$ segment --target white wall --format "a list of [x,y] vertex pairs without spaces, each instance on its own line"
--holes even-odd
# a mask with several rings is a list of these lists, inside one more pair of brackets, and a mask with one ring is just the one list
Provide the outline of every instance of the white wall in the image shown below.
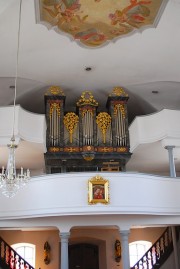
[[[46,126],[45,115],[36,114],[25,110],[18,105],[15,109],[15,119],[14,132],[16,139],[16,143],[18,143],[19,139],[23,139],[27,141],[37,143],[41,143],[45,146]],[[13,106],[10,106],[6,107],[0,107],[0,120],[1,124],[0,133],[0,145],[7,145],[12,135],[12,130],[14,117],[14,108]]]
[[[144,116],[140,116],[136,117],[134,121],[132,123],[129,128],[130,139],[131,149],[131,153],[135,150],[138,145],[146,143],[150,143],[164,140],[163,145],[163,146],[170,145],[176,146],[180,147],[180,125],[176,123],[179,122],[180,115],[180,111],[164,109],[159,112],[152,114]],[[171,144],[168,143],[170,142]]]
[[100,204],[88,205],[88,180],[97,175],[96,173],[69,173],[67,174],[55,174],[32,178],[27,186],[19,191],[19,193],[12,199],[8,199],[0,193],[0,227],[10,227],[16,225],[23,227],[35,225],[46,226],[57,226],[60,230],[69,231],[71,227],[81,225],[85,226],[90,225],[116,225],[124,229],[141,225],[156,225],[176,224],[180,223],[180,178],[173,179],[168,177],[161,177],[143,174],[129,173],[98,173],[104,178],[109,180],[109,205]]

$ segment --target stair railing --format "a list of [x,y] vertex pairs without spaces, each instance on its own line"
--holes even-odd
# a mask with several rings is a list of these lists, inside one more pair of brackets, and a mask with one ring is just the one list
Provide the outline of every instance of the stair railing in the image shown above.
[[173,246],[171,229],[169,226],[160,237],[144,255],[131,269],[159,269],[160,267],[167,259],[172,252],[173,250]]
[[3,268],[16,269],[34,269],[34,267],[33,267],[22,257],[9,245],[0,237],[0,262]]

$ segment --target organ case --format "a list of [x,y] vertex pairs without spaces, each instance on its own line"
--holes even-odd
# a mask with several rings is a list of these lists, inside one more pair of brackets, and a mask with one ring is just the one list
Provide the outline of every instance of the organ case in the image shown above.
[[46,173],[74,172],[93,171],[125,171],[125,166],[131,155],[129,151],[129,144],[128,121],[127,109],[128,95],[121,87],[115,87],[109,95],[107,100],[106,111],[98,111],[98,103],[94,98],[93,94],[89,91],[84,91],[76,104],[76,111],[65,111],[65,97],[64,93],[60,87],[52,86],[45,95],[45,101],[47,128],[46,139],[47,152],[45,154]]

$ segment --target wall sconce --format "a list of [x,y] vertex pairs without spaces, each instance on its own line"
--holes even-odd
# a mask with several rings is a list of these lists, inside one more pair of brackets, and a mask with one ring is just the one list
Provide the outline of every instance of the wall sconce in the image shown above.
[[121,258],[121,244],[119,240],[117,239],[115,242],[114,246],[115,254],[115,260],[116,262],[120,262]]
[[49,243],[46,241],[44,245],[44,262],[47,266],[50,262],[50,251],[51,249]]

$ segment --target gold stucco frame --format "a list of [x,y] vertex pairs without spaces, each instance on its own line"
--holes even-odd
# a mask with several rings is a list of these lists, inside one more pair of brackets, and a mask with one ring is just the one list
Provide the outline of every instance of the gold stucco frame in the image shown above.
[[109,180],[105,179],[102,177],[98,175],[92,178],[88,181],[88,204],[92,205],[93,204],[101,203],[104,204],[108,204],[109,202]]

